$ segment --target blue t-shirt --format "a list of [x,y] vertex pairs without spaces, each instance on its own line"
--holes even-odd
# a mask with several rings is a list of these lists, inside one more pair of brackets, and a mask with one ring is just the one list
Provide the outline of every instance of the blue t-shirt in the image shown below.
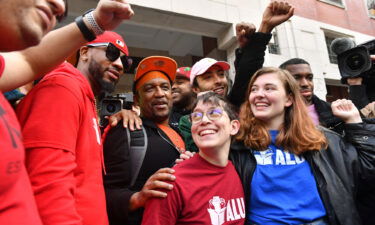
[[297,156],[274,145],[278,131],[270,131],[272,142],[267,151],[255,151],[254,155],[257,161],[257,166],[254,173],[251,184],[251,188],[250,203],[248,211],[248,215],[251,223],[265,225],[298,224],[309,222],[320,218],[326,215],[326,212],[317,189],[317,185],[309,165],[302,156]]

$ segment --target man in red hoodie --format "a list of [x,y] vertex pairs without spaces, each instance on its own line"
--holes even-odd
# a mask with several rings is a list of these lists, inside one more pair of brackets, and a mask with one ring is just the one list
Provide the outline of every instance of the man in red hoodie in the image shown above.
[[17,109],[17,114],[21,124],[26,152],[26,166],[29,174],[41,219],[45,225],[70,224],[92,224],[103,225],[108,224],[106,212],[105,198],[102,180],[102,147],[96,112],[95,97],[102,91],[112,91],[124,69],[129,68],[128,59],[128,50],[121,36],[113,32],[106,32],[93,41],[79,49],[77,68],[66,62],[44,77],[21,102]]

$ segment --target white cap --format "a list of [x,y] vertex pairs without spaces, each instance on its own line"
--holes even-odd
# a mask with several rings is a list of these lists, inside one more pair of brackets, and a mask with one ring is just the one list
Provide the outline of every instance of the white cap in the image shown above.
[[191,70],[190,78],[190,82],[192,85],[195,78],[195,77],[203,74],[211,67],[214,65],[218,65],[219,66],[225,71],[229,70],[230,69],[230,65],[227,62],[223,61],[218,61],[214,59],[210,58],[204,58],[194,64]]

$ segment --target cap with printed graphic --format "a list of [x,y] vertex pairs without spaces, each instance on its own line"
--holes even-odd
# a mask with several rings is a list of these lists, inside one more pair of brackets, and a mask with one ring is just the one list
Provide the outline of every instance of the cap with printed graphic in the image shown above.
[[[84,46],[95,45],[95,44],[106,43],[110,43],[114,45],[116,47],[122,52],[126,55],[129,56],[129,53],[128,48],[125,42],[122,37],[122,36],[115,32],[111,31],[105,31],[104,33],[100,35],[94,40],[85,44]],[[78,58],[78,53],[73,53],[67,60],[67,61],[74,65],[76,65]]]
[[176,61],[171,58],[163,56],[149,56],[151,57],[144,58],[138,65],[134,79],[135,83],[147,73],[151,71],[159,71],[163,73],[168,76],[168,78],[172,83],[174,80],[176,75],[177,65]]
[[225,71],[229,70],[230,69],[230,65],[227,62],[223,61],[218,61],[214,59],[210,58],[203,58],[194,64],[191,70],[190,78],[190,82],[192,85],[195,78],[195,77],[203,74],[211,67],[215,65],[219,66]]
[[177,69],[177,73],[176,76],[179,76],[184,77],[190,80],[191,68],[192,67],[181,67]]
[[87,45],[97,44],[100,43],[111,43],[114,45],[121,51],[128,56],[129,56],[128,48],[127,47],[124,40],[123,40],[122,36],[115,32],[111,31],[105,31],[104,33],[100,35],[94,40],[86,44]]

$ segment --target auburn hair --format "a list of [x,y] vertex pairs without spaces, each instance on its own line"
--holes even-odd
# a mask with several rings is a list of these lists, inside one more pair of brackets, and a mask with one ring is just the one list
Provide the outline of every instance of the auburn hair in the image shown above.
[[286,92],[286,95],[290,97],[292,104],[291,106],[285,108],[284,124],[279,128],[279,133],[276,139],[276,146],[282,147],[286,150],[298,155],[311,150],[319,150],[327,147],[327,142],[326,138],[322,132],[318,130],[309,116],[304,100],[300,93],[298,84],[293,77],[288,71],[272,67],[264,67],[256,72],[251,79],[247,91],[247,100],[241,105],[239,117],[241,125],[240,130],[236,138],[236,140],[244,142],[245,146],[258,150],[266,150],[271,142],[271,138],[265,123],[255,117],[250,108],[249,96],[251,92],[251,88],[256,80],[256,79],[265,74],[276,74],[282,83]]

